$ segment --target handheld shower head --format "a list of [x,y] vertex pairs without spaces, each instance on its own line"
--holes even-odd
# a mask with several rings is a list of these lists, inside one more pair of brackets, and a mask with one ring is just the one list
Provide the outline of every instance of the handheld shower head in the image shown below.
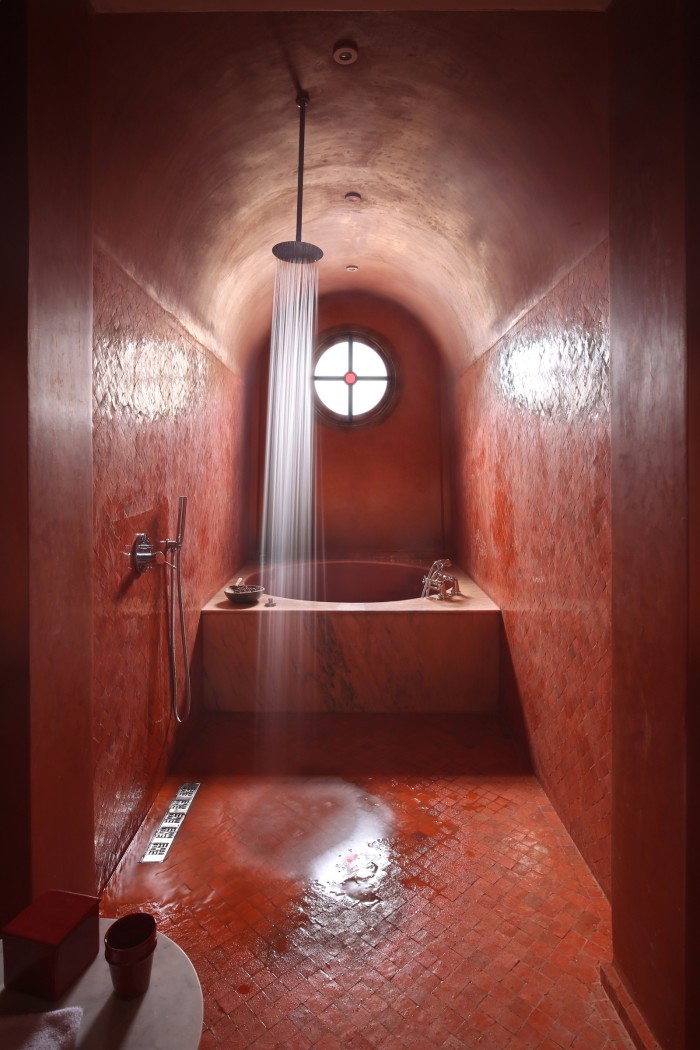
[[181,547],[182,543],[185,526],[187,503],[187,497],[183,496],[179,496],[178,514],[178,518],[176,536],[176,540],[178,547]]

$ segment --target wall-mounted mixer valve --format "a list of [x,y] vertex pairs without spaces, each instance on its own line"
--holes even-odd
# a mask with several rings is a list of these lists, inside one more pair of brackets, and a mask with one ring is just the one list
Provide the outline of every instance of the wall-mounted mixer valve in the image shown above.
[[166,560],[164,552],[151,543],[147,533],[137,533],[132,547],[131,554],[132,565],[135,572],[140,575],[145,572],[154,565],[160,565],[165,564]]

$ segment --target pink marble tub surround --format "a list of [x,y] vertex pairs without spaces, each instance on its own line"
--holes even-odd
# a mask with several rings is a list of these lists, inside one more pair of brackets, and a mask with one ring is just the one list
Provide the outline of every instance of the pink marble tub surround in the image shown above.
[[[392,601],[303,601],[271,595],[275,606],[267,607],[265,595],[255,606],[243,607],[230,605],[222,588],[202,610],[202,628],[205,706],[221,711],[425,711],[470,712],[497,709],[500,618],[498,607],[458,568],[450,569],[459,580],[461,594],[445,602],[419,597],[426,564],[336,561],[327,565],[327,577],[339,579],[351,565],[357,580],[383,580],[399,564],[403,571],[417,571],[416,597]],[[246,566],[234,576],[248,582],[259,572],[259,566]]]

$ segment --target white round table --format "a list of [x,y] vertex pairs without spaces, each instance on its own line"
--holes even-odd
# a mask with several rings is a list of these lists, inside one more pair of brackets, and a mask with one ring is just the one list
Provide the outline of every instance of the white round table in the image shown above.
[[90,966],[62,998],[56,1001],[50,1001],[10,990],[0,983],[0,1015],[45,1012],[71,1006],[80,1006],[84,1010],[76,1046],[82,1050],[197,1050],[202,1032],[203,1000],[201,988],[195,969],[187,956],[176,943],[159,931],[149,988],[143,996],[127,1002],[114,997],[109,967],[104,958],[104,934],[115,919],[99,919],[100,950]]

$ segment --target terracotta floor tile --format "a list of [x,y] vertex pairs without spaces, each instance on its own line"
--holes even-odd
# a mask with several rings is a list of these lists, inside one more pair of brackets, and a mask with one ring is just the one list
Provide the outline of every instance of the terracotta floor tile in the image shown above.
[[[205,1000],[205,1027],[200,1047],[265,1050],[453,1050],[479,1048],[534,1050],[629,1050],[632,1046],[599,987],[598,966],[610,953],[609,907],[542,791],[493,722],[481,717],[425,716],[325,716],[259,722],[243,716],[208,716],[199,724],[175,772],[166,779],[151,812],[102,896],[102,911],[112,916],[142,907],[156,916],[160,929],[186,949],[200,977]],[[193,780],[202,785],[164,862],[140,865],[139,860],[181,782]],[[280,766],[270,771],[266,735],[273,735]]]

